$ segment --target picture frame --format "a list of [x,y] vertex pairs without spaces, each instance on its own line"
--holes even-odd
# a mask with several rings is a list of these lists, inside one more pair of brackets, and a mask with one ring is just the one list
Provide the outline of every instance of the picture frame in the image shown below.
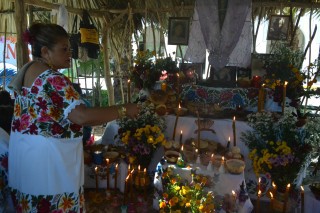
[[189,35],[190,18],[188,17],[170,17],[169,20],[168,39],[168,44],[171,45],[188,45]]
[[267,40],[287,40],[288,37],[289,27],[290,16],[288,15],[272,15],[270,18],[268,29]]
[[190,71],[195,73],[197,77],[197,79],[201,81],[203,80],[203,76],[205,64],[203,63],[180,63],[180,70],[186,75],[184,76],[188,76],[190,75]]

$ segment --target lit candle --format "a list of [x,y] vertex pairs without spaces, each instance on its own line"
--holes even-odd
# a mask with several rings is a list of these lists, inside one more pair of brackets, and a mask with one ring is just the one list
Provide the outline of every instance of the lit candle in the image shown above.
[[255,212],[260,212],[260,202],[261,190],[259,190],[257,196],[256,204],[257,208],[257,211]]
[[147,186],[148,188],[146,181],[147,183],[147,175],[146,168],[144,168],[143,178],[144,180],[144,199],[147,200]]
[[180,84],[179,73],[177,73],[177,93],[179,96],[180,88]]
[[110,185],[109,176],[109,160],[107,157],[106,162],[106,168],[107,182],[107,190],[108,190]]
[[227,149],[231,148],[230,147],[230,136],[229,136],[227,144]]
[[139,189],[142,185],[141,184],[141,180],[140,169],[140,165],[138,165],[138,171],[137,175],[138,179],[138,187]]
[[196,111],[197,117],[197,122],[198,126],[197,139],[198,139],[197,143],[197,147],[200,151],[200,128],[201,130],[200,125],[200,120],[199,111],[198,110]]
[[133,198],[133,190],[134,176],[133,178],[134,170],[136,169],[133,168],[130,173],[130,199],[132,202]]
[[129,173],[126,178],[125,181],[124,197],[123,204],[127,203],[126,202],[127,194],[128,186],[128,182],[130,178],[130,173]]
[[117,190],[117,184],[118,170],[118,164],[116,164],[115,171],[115,190]]
[[288,83],[289,82],[285,81],[283,87],[283,95],[282,110],[282,114],[284,114],[284,111],[286,99],[286,88]]
[[274,195],[275,194],[277,190],[277,187],[275,183],[273,182],[272,181],[273,191]]
[[131,85],[130,87],[131,83],[130,79],[129,78],[127,87],[128,91],[128,103],[132,102],[131,101]]
[[236,146],[236,130],[235,119],[235,115],[233,118],[232,128],[233,130],[233,138],[234,146]]
[[283,208],[283,212],[285,213],[286,211],[287,205],[289,194],[290,187],[290,183],[289,183],[286,188],[284,201]]
[[167,85],[166,82],[162,82],[161,86],[161,90],[165,92],[166,92]]
[[179,142],[181,146],[182,143],[182,139],[183,131],[181,129],[180,135],[180,139]]
[[305,187],[301,186],[301,213],[304,213],[304,188]]
[[263,83],[259,90],[258,101],[258,112],[262,112],[260,111],[264,110],[264,104],[265,94],[264,89],[264,85]]
[[214,154],[211,154],[211,161],[213,164],[214,158]]
[[173,131],[173,135],[172,140],[175,141],[175,137],[177,124],[179,118],[181,107],[179,102],[178,110],[176,114],[176,117]]
[[259,177],[258,180],[258,190],[262,189],[261,188],[260,185],[261,187],[260,183],[261,185],[261,177]]
[[270,192],[270,211],[268,212],[272,212],[273,210],[273,194],[274,193]]
[[232,190],[232,194],[234,203],[236,203],[236,194],[234,190]]
[[96,187],[96,191],[98,191],[98,168],[96,165],[95,170],[95,177]]

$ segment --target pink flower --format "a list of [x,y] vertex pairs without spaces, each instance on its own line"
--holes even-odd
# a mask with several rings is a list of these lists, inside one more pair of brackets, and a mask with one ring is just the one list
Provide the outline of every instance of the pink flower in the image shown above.
[[22,38],[22,40],[26,43],[28,43],[32,45],[35,39],[34,36],[33,37],[28,29],[23,33]]
[[35,86],[42,86],[42,80],[38,78],[37,78],[34,83]]
[[60,76],[55,76],[53,77],[48,79],[48,82],[52,85],[58,90],[62,90],[66,85],[64,79]]
[[27,128],[29,126],[29,122],[30,116],[25,114],[24,113],[21,117],[20,129],[22,130]]

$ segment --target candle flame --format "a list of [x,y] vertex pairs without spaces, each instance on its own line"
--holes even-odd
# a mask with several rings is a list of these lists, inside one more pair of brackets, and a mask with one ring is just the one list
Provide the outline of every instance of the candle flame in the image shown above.
[[109,159],[107,157],[106,162],[108,165],[109,163]]
[[128,79],[128,85],[130,83],[130,79]]
[[229,135],[228,141],[230,141],[230,137]]
[[261,181],[261,177],[259,177],[258,182],[260,185]]
[[184,148],[182,144],[181,149],[182,152]]
[[270,194],[271,199],[273,199],[273,193],[271,191]]
[[232,195],[235,196],[235,194],[236,194],[234,190],[232,190]]
[[181,109],[180,102],[178,107],[180,108],[178,109]]
[[222,161],[224,161],[225,157],[223,155],[222,157]]
[[288,82],[286,80],[284,83],[284,86],[287,86]]
[[96,165],[95,170],[96,173],[98,169],[98,168]]
[[198,151],[198,149],[195,149],[196,154]]
[[233,121],[235,121],[235,115],[233,118]]
[[138,165],[138,171],[140,171],[140,165]]
[[183,131],[181,129],[181,134],[183,134]]
[[128,166],[128,171],[130,171],[130,163]]
[[177,77],[179,78],[179,73],[177,73]]
[[302,186],[300,186],[301,190],[304,191],[304,187]]
[[276,186],[276,185],[273,181],[272,184],[273,188],[277,187]]
[[135,169],[132,169],[131,174],[133,173]]
[[118,168],[118,164],[116,164],[116,170]]
[[146,168],[144,168],[144,173],[146,173]]
[[262,192],[261,191],[260,189],[258,192],[258,196],[260,196]]
[[212,159],[214,156],[214,154],[212,154],[211,157]]
[[126,181],[127,182],[130,177],[130,173],[126,178],[125,182]]
[[291,183],[287,184],[287,188],[290,188],[291,185],[289,184]]
[[266,85],[263,83],[262,86],[263,87]]

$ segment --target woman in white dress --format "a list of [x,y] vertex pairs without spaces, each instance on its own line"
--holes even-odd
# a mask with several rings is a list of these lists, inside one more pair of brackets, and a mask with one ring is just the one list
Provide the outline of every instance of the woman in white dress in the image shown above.
[[[9,146],[9,186],[11,190],[12,198],[17,212],[84,212],[83,185],[84,181],[83,160],[82,126],[93,126],[102,124],[118,118],[120,106],[87,108],[67,77],[56,70],[70,67],[71,54],[68,34],[60,25],[48,24],[35,23],[25,32],[24,38],[32,47],[33,60],[23,67],[9,86],[15,91],[14,113]],[[129,116],[134,116],[138,112],[136,104],[128,104],[124,106]]]

